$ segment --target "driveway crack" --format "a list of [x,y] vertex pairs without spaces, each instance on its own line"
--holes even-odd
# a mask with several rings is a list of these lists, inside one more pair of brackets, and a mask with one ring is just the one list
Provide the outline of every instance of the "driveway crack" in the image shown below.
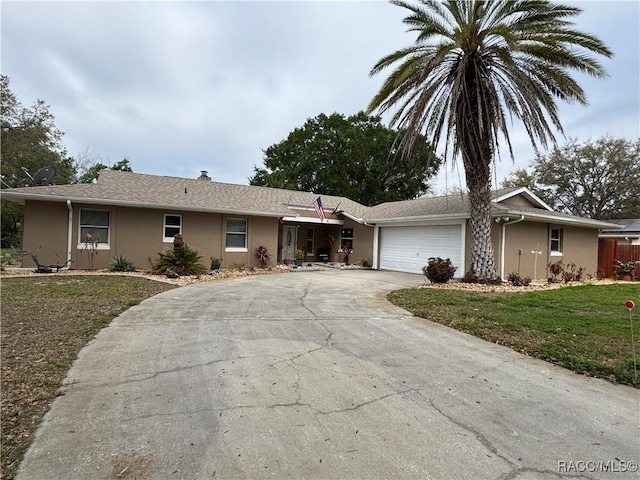
[[[514,463],[505,456],[499,452],[497,448],[481,433],[470,426],[458,420],[452,416],[447,414],[434,403],[433,399],[428,398],[431,407],[448,420],[459,427],[473,434],[479,442],[493,454],[502,459],[513,467],[518,467]],[[419,395],[424,397],[419,391],[415,390]]]

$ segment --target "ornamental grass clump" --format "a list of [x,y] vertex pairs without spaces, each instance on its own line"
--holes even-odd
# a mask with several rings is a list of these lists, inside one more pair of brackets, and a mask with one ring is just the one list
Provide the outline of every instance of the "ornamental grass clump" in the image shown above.
[[428,262],[428,264],[422,268],[423,272],[431,283],[439,283],[441,284],[449,282],[453,277],[457,267],[453,266],[449,258],[445,259],[438,257],[437,258],[431,257]]

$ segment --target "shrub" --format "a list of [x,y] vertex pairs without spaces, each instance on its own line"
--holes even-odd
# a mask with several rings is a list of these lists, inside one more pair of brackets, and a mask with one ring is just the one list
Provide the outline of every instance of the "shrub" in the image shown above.
[[465,274],[462,280],[463,283],[479,283],[479,278],[474,269],[469,269]]
[[[264,246],[261,245],[255,248],[255,255],[258,259],[260,264],[260,267],[264,269],[268,266],[269,260],[271,255],[268,251],[268,249]],[[297,256],[297,252],[296,250],[296,254]]]
[[511,284],[515,286],[529,286],[531,282],[531,278],[527,277],[521,277],[519,273],[515,272],[513,272],[507,275],[507,281]]
[[449,258],[443,259],[439,257],[435,258],[431,257],[428,262],[428,264],[422,268],[423,272],[431,283],[446,283],[452,279],[457,267],[453,266]]
[[564,270],[564,264],[560,261],[553,263],[549,263],[547,266],[552,276],[549,280],[551,282],[559,282],[563,276]]
[[167,274],[167,269],[179,275],[196,275],[206,273],[207,269],[205,265],[201,263],[201,255],[187,244],[182,244],[172,250],[168,250],[162,253],[158,253],[159,258],[152,264],[152,272],[155,274]]
[[613,263],[614,264],[615,278],[620,279],[626,277],[630,277],[632,281],[636,279],[636,267],[640,262],[639,261],[622,262],[616,258]]
[[548,264],[548,269],[552,276],[549,278],[549,282],[558,282],[563,281],[567,283],[574,281],[581,281],[588,276],[584,267],[578,267],[573,263],[565,265],[562,261],[556,261],[558,262]]
[[577,267],[574,263],[570,263],[565,267],[563,275],[563,279],[565,283],[568,283],[574,281],[578,282],[582,281],[586,271],[584,267]]
[[117,255],[109,262],[107,267],[109,271],[114,272],[131,272],[135,271],[135,267],[133,263],[126,256],[122,255]]
[[370,268],[371,266],[371,262],[367,259],[357,259],[359,260],[355,263],[358,265],[364,268]]

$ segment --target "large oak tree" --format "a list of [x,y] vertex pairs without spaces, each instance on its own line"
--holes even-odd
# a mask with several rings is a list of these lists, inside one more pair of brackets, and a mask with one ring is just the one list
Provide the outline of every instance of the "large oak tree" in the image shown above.
[[406,131],[399,146],[406,152],[411,152],[419,135],[425,130],[435,147],[442,140],[446,141],[445,158],[451,153],[452,157],[462,159],[468,192],[471,234],[471,268],[480,279],[493,280],[497,278],[491,235],[491,168],[503,140],[513,159],[508,127],[514,117],[521,121],[533,145],[555,143],[553,129],[562,130],[555,99],[586,104],[585,92],[571,76],[571,71],[602,78],[607,75],[593,54],[612,56],[611,51],[595,36],[577,31],[570,20],[582,11],[577,7],[557,4],[543,0],[447,0],[423,0],[416,2],[392,0],[393,4],[409,10],[403,22],[418,36],[413,44],[379,59],[370,73],[375,76],[391,66],[395,67],[369,105],[368,111],[384,113],[396,109],[390,124]]
[[579,142],[575,140],[571,140],[561,147],[557,147],[547,154],[538,154],[529,169],[518,169],[503,181],[503,186],[524,186],[528,187],[555,209],[580,216],[604,220],[630,218],[640,218],[640,139],[630,140],[605,136],[594,141]]
[[416,146],[409,156],[400,154],[394,149],[398,132],[382,125],[379,118],[360,112],[349,117],[336,113],[329,115],[322,114],[307,120],[303,126],[292,131],[286,139],[264,150],[264,168],[254,167],[254,176],[249,179],[250,184],[314,192],[321,194],[343,196],[368,206],[388,201],[411,199],[428,192],[428,180],[436,174],[441,163],[423,137],[416,139]]

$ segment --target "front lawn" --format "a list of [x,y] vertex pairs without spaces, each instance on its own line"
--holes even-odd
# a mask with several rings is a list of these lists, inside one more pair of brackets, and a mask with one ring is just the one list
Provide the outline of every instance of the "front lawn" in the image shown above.
[[577,372],[640,388],[640,380],[634,378],[634,363],[629,312],[625,307],[625,300],[632,300],[638,305],[632,312],[636,354],[640,354],[640,284],[583,285],[550,290],[514,293],[473,292],[453,289],[420,288],[406,289],[392,292],[387,296],[391,302],[421,317],[446,325],[492,342],[504,345],[522,353],[543,359]]
[[88,343],[96,333],[120,313],[144,299],[175,286],[137,277],[115,276],[90,276],[52,275],[15,278],[2,278],[0,282],[2,331],[0,348],[2,391],[1,411],[2,425],[2,444],[1,477],[8,480],[14,477],[20,462],[42,417],[53,400],[73,361],[82,347]]

